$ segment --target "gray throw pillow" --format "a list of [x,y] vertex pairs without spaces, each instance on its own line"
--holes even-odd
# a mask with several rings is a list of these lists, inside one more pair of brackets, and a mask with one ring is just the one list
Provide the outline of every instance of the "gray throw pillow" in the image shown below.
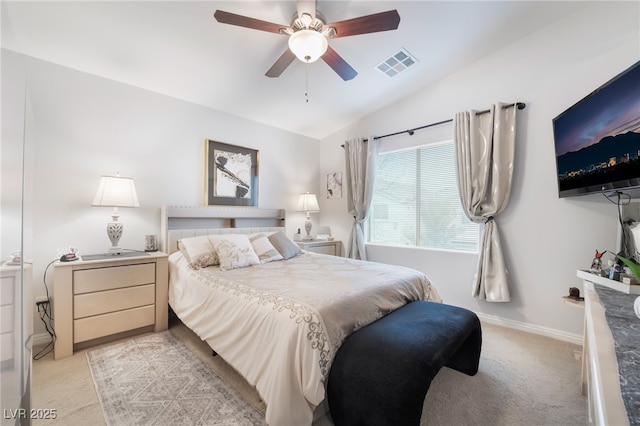
[[285,235],[282,231],[279,231],[270,235],[268,238],[271,243],[278,252],[282,255],[283,259],[289,259],[298,255],[302,253],[302,251],[298,245]]

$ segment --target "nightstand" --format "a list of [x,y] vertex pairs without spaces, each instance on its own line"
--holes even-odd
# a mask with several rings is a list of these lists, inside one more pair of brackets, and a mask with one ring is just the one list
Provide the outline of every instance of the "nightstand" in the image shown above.
[[330,241],[328,240],[311,240],[309,241],[296,241],[296,244],[302,249],[311,252],[330,255],[338,256],[342,256],[342,246],[341,241],[337,240]]
[[55,263],[52,301],[54,313],[56,338],[54,356],[56,360],[71,356],[76,349],[127,335],[151,330],[158,332],[168,329],[168,256],[163,252],[145,253],[140,252],[123,255],[98,255],[86,256],[81,260]]

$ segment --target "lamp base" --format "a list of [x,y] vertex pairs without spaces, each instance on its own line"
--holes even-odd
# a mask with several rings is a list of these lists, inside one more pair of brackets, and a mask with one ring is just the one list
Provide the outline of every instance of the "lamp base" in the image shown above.
[[115,221],[107,224],[107,234],[112,244],[111,248],[105,253],[107,254],[118,255],[122,253],[123,250],[117,246],[123,233],[123,224]]
[[306,236],[303,237],[304,240],[309,240],[312,238],[310,234],[312,227],[312,223],[310,220],[310,218],[306,218],[308,219],[305,222],[305,226]]
[[119,247],[110,247],[105,253],[105,254],[110,255],[120,255],[123,251],[124,250]]

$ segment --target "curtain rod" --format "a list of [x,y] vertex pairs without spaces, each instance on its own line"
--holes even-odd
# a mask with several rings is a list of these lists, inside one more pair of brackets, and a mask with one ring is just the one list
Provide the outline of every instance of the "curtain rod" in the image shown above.
[[[376,140],[405,133],[407,133],[412,136],[416,130],[419,130],[443,124],[448,123],[453,121],[453,119],[449,119],[425,125],[411,129],[406,130],[375,137],[372,139]],[[520,110],[524,109],[527,104],[520,102],[505,105],[501,108],[506,109],[515,106]],[[490,110],[484,110],[476,113],[476,115],[481,115],[490,112]],[[344,144],[340,146],[344,148]]]

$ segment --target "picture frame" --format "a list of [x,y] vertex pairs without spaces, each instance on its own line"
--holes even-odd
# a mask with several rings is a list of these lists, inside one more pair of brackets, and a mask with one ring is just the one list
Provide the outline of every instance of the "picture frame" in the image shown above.
[[258,207],[258,190],[259,150],[233,145],[208,139],[205,142],[205,171],[206,175],[205,182],[205,197],[207,205],[247,206]]
[[327,199],[342,198],[342,172],[335,172],[327,174],[327,184],[326,189]]

